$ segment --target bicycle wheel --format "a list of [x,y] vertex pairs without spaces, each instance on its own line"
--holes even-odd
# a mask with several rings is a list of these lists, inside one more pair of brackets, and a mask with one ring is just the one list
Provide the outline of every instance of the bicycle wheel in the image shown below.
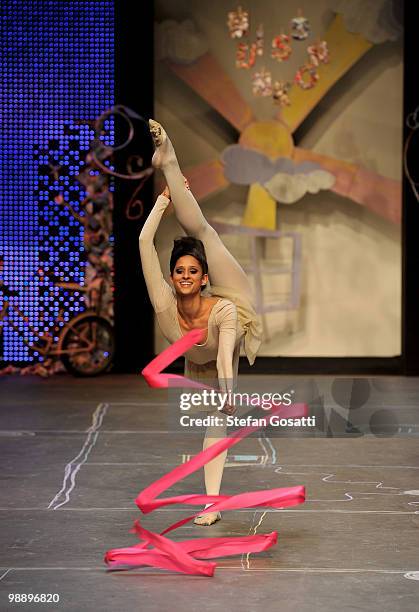
[[71,322],[62,340],[62,349],[68,352],[61,356],[61,360],[67,370],[72,374],[76,376],[96,376],[104,372],[111,366],[114,354],[114,339],[113,328],[109,321],[102,317],[90,314],[80,317],[73,325]]

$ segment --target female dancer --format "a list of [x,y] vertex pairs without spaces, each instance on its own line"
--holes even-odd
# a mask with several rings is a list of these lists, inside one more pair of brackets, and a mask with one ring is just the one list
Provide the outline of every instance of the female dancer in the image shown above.
[[[143,272],[149,294],[161,331],[171,344],[192,329],[206,329],[206,338],[185,353],[185,377],[218,388],[225,393],[233,391],[237,378],[240,347],[242,339],[249,363],[253,364],[261,339],[261,324],[253,306],[252,291],[246,274],[224,245],[216,232],[205,219],[182,174],[172,145],[162,126],[155,121],[149,120],[150,129],[156,149],[152,161],[153,166],[162,170],[168,186],[158,198],[141,231],[139,242]],[[154,238],[163,213],[172,200],[177,220],[187,236],[175,241],[170,261],[170,278],[174,291],[164,279],[154,244]],[[207,495],[219,495],[221,482],[227,450],[204,466],[205,485]],[[207,428],[203,446],[204,450],[227,434],[225,426]],[[201,525],[210,525],[221,519],[220,513],[209,512],[196,517],[194,523]],[[204,297],[200,293],[210,279],[212,296]],[[221,410],[228,415],[234,413],[234,407],[227,405]]]

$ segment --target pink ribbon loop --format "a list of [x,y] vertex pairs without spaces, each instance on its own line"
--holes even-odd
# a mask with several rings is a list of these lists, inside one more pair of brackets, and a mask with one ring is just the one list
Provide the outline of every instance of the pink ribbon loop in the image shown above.
[[[137,518],[131,531],[139,536],[140,542],[130,547],[108,550],[103,558],[110,569],[126,569],[133,566],[149,566],[194,575],[213,576],[216,567],[216,563],[200,560],[246,553],[265,551],[277,543],[277,532],[235,537],[202,538],[175,542],[163,535],[180,527],[203,512],[201,511],[180,520],[166,528],[160,535],[143,528]],[[262,426],[257,424],[244,427],[214,444],[163,476],[140,492],[135,502],[144,515],[158,508],[175,504],[189,504],[194,505],[213,504],[208,512],[245,508],[268,507],[280,509],[305,502],[305,486],[297,486],[242,493],[230,496],[220,495],[188,494],[156,499],[171,486],[202,467],[225,450],[230,448]],[[146,366],[142,373],[150,386],[164,388],[171,386],[188,386],[198,388],[209,388],[181,376],[162,373],[163,369],[167,367],[202,338],[203,330],[193,330],[166,349]],[[307,416],[308,412],[307,404],[295,404],[290,406],[279,406],[271,407],[270,416],[280,414],[285,418]]]

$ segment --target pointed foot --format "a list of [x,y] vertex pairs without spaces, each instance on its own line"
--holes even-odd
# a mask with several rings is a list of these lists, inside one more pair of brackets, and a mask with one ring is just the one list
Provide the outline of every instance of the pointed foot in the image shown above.
[[199,515],[194,519],[194,523],[201,526],[209,526],[221,520],[221,514],[218,512],[209,512],[211,513],[207,513],[200,515]]
[[163,127],[156,121],[152,119],[149,119],[149,128],[155,147],[160,147],[163,143],[166,137],[166,134]]
[[165,166],[169,166],[177,163],[177,159],[171,142],[162,126],[156,121],[152,119],[149,119],[149,127],[155,148],[155,152],[152,159],[152,167],[164,169]]

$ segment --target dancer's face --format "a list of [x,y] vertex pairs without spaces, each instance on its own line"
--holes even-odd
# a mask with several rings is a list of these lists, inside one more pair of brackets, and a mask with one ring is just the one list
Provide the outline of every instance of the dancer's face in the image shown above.
[[181,296],[195,295],[195,294],[200,293],[202,285],[206,285],[208,281],[208,275],[204,274],[200,263],[195,257],[188,255],[184,255],[177,260],[173,273],[171,277],[176,293]]

